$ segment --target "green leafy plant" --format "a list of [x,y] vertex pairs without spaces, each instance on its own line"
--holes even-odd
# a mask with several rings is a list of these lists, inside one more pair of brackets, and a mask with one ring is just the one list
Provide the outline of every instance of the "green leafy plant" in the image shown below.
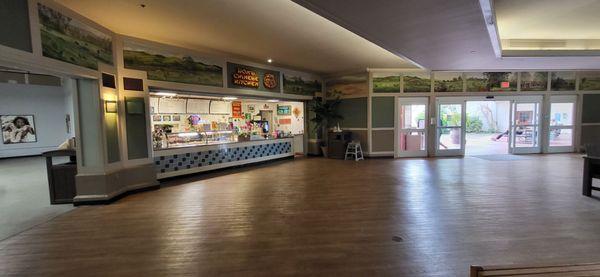
[[343,120],[343,116],[339,113],[338,109],[340,104],[341,104],[341,100],[339,96],[339,92],[335,91],[333,95],[336,95],[334,99],[324,101],[320,98],[315,98],[312,105],[310,107],[310,111],[314,113],[314,117],[309,120],[314,124],[314,132],[321,132],[323,138],[325,133],[329,128],[334,126],[341,120]]
[[467,116],[466,123],[466,132],[469,133],[479,133],[483,132],[483,123],[479,117],[475,116]]

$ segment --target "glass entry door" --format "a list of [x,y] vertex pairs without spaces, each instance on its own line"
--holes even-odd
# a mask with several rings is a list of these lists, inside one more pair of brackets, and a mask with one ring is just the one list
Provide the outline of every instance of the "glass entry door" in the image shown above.
[[427,128],[428,106],[428,97],[412,98],[397,97],[397,114],[396,119],[397,125],[396,130],[398,130],[396,136],[396,157],[427,157]]
[[540,141],[540,113],[542,98],[541,96],[535,96],[531,97],[519,97],[518,99],[514,100],[511,106],[511,114],[510,137],[509,149],[511,154],[520,154],[539,153],[541,152]]
[[464,155],[465,151],[465,128],[464,130],[466,114],[465,103],[466,103],[465,98],[444,97],[436,98],[437,112],[436,143],[436,156],[457,156]]
[[575,107],[577,99],[577,96],[573,95],[566,95],[562,96],[551,96],[550,101],[550,111],[548,123],[548,129],[547,152],[551,153],[568,152],[574,152],[574,133],[575,111]]

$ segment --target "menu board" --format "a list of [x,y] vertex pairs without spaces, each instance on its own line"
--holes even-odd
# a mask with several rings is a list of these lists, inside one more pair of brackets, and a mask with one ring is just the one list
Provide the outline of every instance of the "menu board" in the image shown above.
[[166,98],[163,98],[159,99],[159,113],[186,113],[186,99]]
[[230,105],[229,102],[221,101],[210,101],[210,113],[213,114],[229,114],[229,109]]
[[187,104],[187,113],[204,114],[208,114],[210,111],[210,100],[194,99],[188,99]]

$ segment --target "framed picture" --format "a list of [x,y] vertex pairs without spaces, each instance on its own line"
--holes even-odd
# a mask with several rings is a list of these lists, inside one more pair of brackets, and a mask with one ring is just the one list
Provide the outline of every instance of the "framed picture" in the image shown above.
[[152,117],[152,121],[157,122],[163,121],[162,120],[162,116],[160,115],[153,115]]
[[277,108],[277,115],[291,115],[291,106],[289,105],[278,105]]
[[162,115],[162,120],[165,121],[171,121],[171,116],[169,115],[164,115],[163,117]]
[[179,121],[181,120],[181,116],[179,115],[173,115],[172,117],[172,121]]
[[33,115],[0,115],[0,124],[2,131],[3,144],[11,144],[28,143],[32,143],[37,142],[37,137],[35,128],[34,117]]

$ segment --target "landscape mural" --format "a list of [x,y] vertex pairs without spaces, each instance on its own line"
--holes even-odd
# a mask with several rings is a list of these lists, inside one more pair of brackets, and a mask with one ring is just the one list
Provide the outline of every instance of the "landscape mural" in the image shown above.
[[434,72],[434,92],[463,92],[463,80],[462,73],[458,72]]
[[399,74],[389,73],[374,73],[372,78],[373,86],[373,93],[400,93],[400,87],[401,77]]
[[600,90],[600,72],[581,72],[579,90],[588,91],[596,90]]
[[368,77],[366,73],[361,74],[350,75],[338,77],[327,81],[326,83],[327,95],[328,98],[333,96],[334,94],[339,93],[339,96],[353,96],[368,95]]
[[556,91],[574,91],[576,87],[576,73],[574,72],[552,72],[551,79],[551,90]]
[[517,91],[517,74],[512,72],[470,72],[466,74],[466,83],[468,92],[512,91]]
[[548,72],[521,72],[521,91],[547,91]]
[[322,88],[322,84],[319,80],[312,78],[297,76],[290,74],[283,74],[283,85],[284,93],[291,94],[314,96],[316,92],[321,92]]
[[430,73],[424,72],[416,72],[414,73],[405,73],[403,77],[403,92],[431,92],[431,82]]
[[40,27],[43,56],[55,59],[80,66],[96,70],[98,69],[98,62],[113,65],[112,40],[110,36],[81,22],[44,5],[38,3],[38,12]]
[[191,55],[170,53],[164,50],[158,50],[148,46],[128,41],[125,44],[123,52],[124,56],[124,68],[146,71],[150,80],[164,81],[222,87],[223,85],[223,69],[221,66],[207,62],[197,57]]

